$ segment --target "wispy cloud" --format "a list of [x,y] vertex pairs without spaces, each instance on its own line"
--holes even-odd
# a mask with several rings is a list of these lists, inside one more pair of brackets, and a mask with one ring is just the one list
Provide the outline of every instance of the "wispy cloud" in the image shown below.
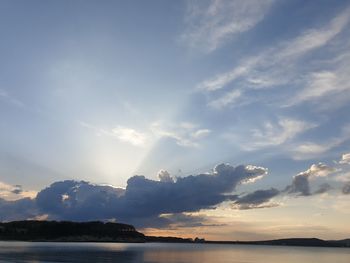
[[132,144],[133,145],[137,146],[141,146],[145,144],[147,140],[147,137],[145,133],[140,132],[133,129],[121,126],[118,126],[112,129],[112,135],[119,139],[121,141],[127,142]]
[[106,136],[117,139],[122,142],[128,143],[134,146],[142,147],[161,138],[170,138],[175,140],[176,144],[180,146],[187,147],[197,147],[200,145],[200,141],[210,134],[211,130],[203,128],[198,127],[196,124],[188,122],[183,122],[178,124],[161,121],[154,121],[149,127],[145,127],[143,131],[138,131],[132,128],[119,125],[108,129],[104,128],[100,128],[85,122],[80,122],[80,125],[84,127],[94,131],[98,136]]
[[[327,64],[328,69],[312,72],[305,77],[306,83],[304,88],[296,94],[293,98],[289,100],[288,106],[291,106],[299,104],[303,102],[312,102],[323,101],[317,106],[322,109],[334,108],[347,102],[350,97],[350,77],[348,73],[350,72],[350,52],[340,55],[339,59],[331,61]],[[331,103],[329,103],[331,96],[332,98]]]
[[212,0],[208,1],[188,1],[188,13],[186,19],[188,28],[181,37],[182,40],[191,47],[199,48],[207,52],[211,52],[221,46],[226,42],[234,38],[238,34],[250,30],[263,19],[274,1],[270,0],[263,1],[255,0],[240,1],[236,0]]
[[110,129],[100,128],[85,122],[80,122],[81,126],[92,130],[95,131],[98,136],[102,136],[102,135],[111,137],[116,139],[122,142],[128,143],[134,146],[143,146],[147,143],[148,139],[148,138],[147,134],[136,130],[132,128],[121,126],[117,126],[113,128]]
[[199,147],[199,141],[210,134],[212,132],[208,129],[198,128],[196,124],[185,122],[178,124],[170,123],[158,121],[151,124],[151,128],[150,128],[152,132],[155,136],[174,139],[179,146],[188,147]]
[[[327,24],[321,27],[305,30],[296,37],[288,40],[284,40],[272,47],[256,55],[246,57],[242,59],[240,63],[231,70],[217,75],[198,84],[197,89],[211,93],[221,89],[225,88],[230,84],[235,83],[235,89],[239,89],[243,94],[246,89],[253,89],[272,88],[287,84],[292,85],[298,82],[300,85],[305,86],[305,90],[288,104],[294,104],[300,101],[322,96],[334,90],[340,91],[349,88],[348,73],[348,65],[345,60],[348,60],[347,56],[343,56],[344,63],[336,62],[342,64],[334,71],[326,71],[314,72],[309,68],[306,72],[300,72],[298,65],[308,53],[325,46],[341,33],[349,22],[350,16],[350,7],[334,18]],[[229,96],[232,90],[228,90],[225,97]],[[306,84],[302,82],[306,79]],[[215,103],[215,99],[211,101]]]
[[0,99],[3,99],[14,105],[18,107],[24,107],[24,103],[16,98],[10,94],[5,90],[0,88]]
[[290,151],[292,152],[293,158],[297,160],[310,159],[317,157],[325,153],[326,153],[332,149],[339,146],[350,139],[350,126],[345,126],[342,130],[342,132],[336,137],[334,137],[325,142],[305,142],[298,144],[297,144],[292,147],[290,147]]
[[252,130],[247,139],[241,145],[243,149],[248,150],[253,150],[260,149],[266,147],[276,146],[284,144],[294,139],[294,138],[308,130],[317,126],[315,124],[299,120],[287,118],[280,118],[277,123],[268,122],[264,123],[263,127],[260,129],[257,128]]
[[239,90],[233,90],[228,93],[217,99],[213,100],[207,104],[210,106],[216,109],[221,109],[231,104],[232,104],[239,99],[241,95],[241,91]]

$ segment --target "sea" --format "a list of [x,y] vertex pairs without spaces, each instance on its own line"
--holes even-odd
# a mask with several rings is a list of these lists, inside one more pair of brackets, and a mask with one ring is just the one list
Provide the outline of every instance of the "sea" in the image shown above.
[[350,248],[331,248],[309,247],[271,246],[247,245],[215,244],[153,243],[61,243],[46,242],[44,243],[37,242],[0,242],[0,262],[14,262],[19,263],[26,262],[35,263],[44,262],[48,263],[61,262],[80,262],[87,263],[92,262],[96,263],[103,262],[134,263],[233,263],[255,263],[259,262],[264,263],[350,263]]

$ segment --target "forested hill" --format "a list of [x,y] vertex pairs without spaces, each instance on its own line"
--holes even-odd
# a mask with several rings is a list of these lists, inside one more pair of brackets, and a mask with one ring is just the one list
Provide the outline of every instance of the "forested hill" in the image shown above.
[[89,222],[72,222],[64,221],[60,222],[54,221],[13,221],[15,222],[0,223],[0,240],[11,240],[34,241],[69,241],[74,242],[83,241],[96,242],[100,241],[107,242],[145,242],[145,236],[141,233],[136,231],[134,227],[131,225],[117,223]]

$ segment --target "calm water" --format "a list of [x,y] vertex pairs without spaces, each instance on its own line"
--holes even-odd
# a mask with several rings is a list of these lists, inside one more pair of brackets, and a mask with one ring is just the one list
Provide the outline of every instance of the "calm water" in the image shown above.
[[179,244],[149,243],[151,244],[123,244],[101,243],[37,243],[15,242],[0,242],[0,262],[29,262],[33,263],[44,262],[93,262],[144,263],[142,262],[153,263],[163,262],[170,263],[206,263],[210,262],[219,263],[224,263],[228,262],[237,263],[254,263],[258,262],[269,263],[310,263],[314,262],[321,263],[350,263],[350,248],[315,248],[260,246],[238,245]]

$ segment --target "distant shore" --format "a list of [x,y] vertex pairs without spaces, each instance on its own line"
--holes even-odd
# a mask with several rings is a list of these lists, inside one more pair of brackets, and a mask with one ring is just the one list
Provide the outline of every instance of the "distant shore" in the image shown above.
[[26,221],[16,221],[4,223],[0,223],[0,241],[17,241],[40,242],[101,242],[146,243],[152,243],[156,242],[165,243],[192,243],[215,244],[228,244],[235,245],[239,244],[248,245],[261,245],[284,246],[323,247],[350,247],[350,239],[336,240],[325,240],[314,238],[291,238],[260,241],[209,241],[199,238],[192,239],[192,238],[167,237],[153,236],[147,236],[137,231],[134,226],[128,224],[95,222],[76,222],[64,221],[60,222],[54,221],[41,221],[30,220]]

